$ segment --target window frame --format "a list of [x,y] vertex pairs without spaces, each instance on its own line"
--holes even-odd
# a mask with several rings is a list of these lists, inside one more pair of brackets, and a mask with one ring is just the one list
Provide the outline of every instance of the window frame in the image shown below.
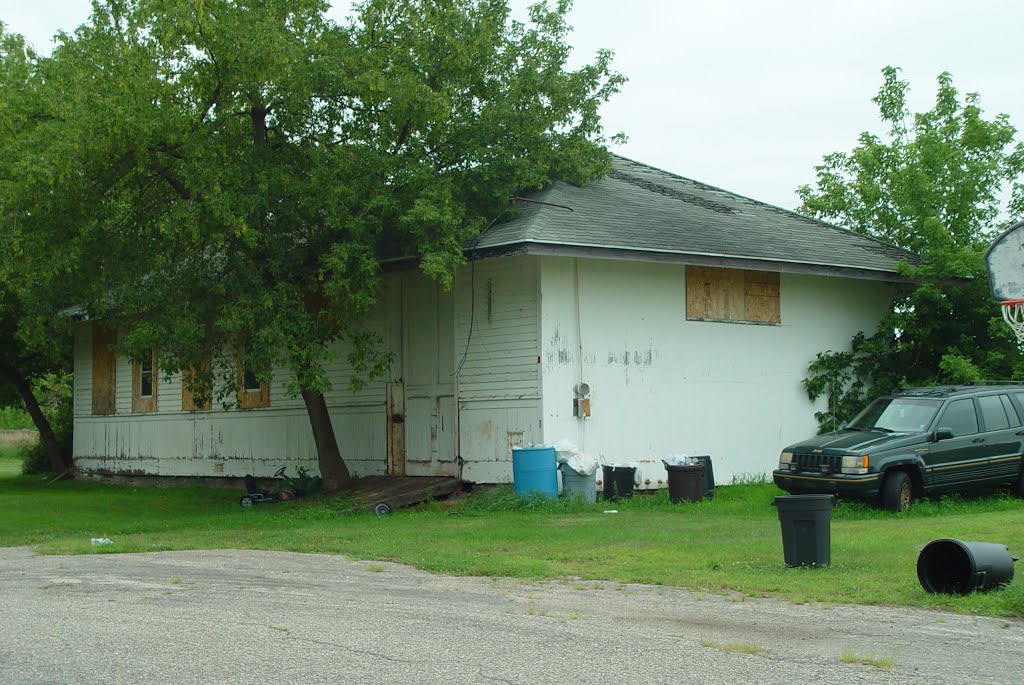
[[258,409],[270,407],[270,390],[269,383],[260,381],[259,387],[247,387],[248,375],[254,380],[258,380],[249,368],[245,365],[244,352],[244,347],[240,344],[237,349],[236,366],[236,398],[239,409]]
[[91,329],[92,361],[91,368],[91,416],[111,416],[117,414],[117,358],[111,347],[116,344],[117,338],[116,331],[98,322],[92,322]]
[[685,317],[687,321],[699,321],[774,326],[781,325],[781,272],[763,271],[725,267],[692,265],[685,266]]
[[[155,350],[151,350],[140,359],[133,359],[131,363],[132,367],[132,413],[154,413],[158,411],[158,358]],[[151,394],[143,394],[143,384],[148,375]],[[146,370],[145,361],[149,361],[149,369]]]
[[937,423],[937,428],[948,428],[952,431],[954,427],[944,421],[953,405],[963,402],[969,403],[973,410],[975,419],[973,432],[959,433],[953,431],[953,437],[964,437],[972,435],[976,435],[982,432],[982,423],[978,413],[979,406],[973,397],[963,397],[950,400],[940,414]]

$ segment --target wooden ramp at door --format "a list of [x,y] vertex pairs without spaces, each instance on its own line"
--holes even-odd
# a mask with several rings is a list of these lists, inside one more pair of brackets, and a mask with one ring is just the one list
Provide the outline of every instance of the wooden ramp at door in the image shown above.
[[461,489],[461,484],[457,479],[449,477],[409,477],[387,476],[370,476],[355,480],[352,488],[347,492],[352,498],[351,511],[367,510],[380,515],[385,515],[396,509],[411,506],[433,499],[439,499],[458,493]]

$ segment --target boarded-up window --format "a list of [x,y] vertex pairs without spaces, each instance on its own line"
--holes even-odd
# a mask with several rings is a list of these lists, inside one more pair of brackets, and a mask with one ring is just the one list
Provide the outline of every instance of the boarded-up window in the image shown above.
[[780,324],[780,282],[778,273],[707,267],[687,266],[686,271],[686,315],[688,319],[768,324]]
[[212,409],[212,388],[208,378],[211,366],[209,359],[203,361],[202,373],[198,374],[192,369],[185,369],[182,373],[182,411],[204,411]]
[[157,412],[157,367],[155,351],[151,351],[140,359],[132,360],[132,409],[133,413]]
[[260,382],[252,371],[245,366],[243,348],[239,346],[237,358],[237,392],[238,406],[242,409],[265,408],[270,406],[270,399],[269,384]]
[[92,415],[113,415],[116,411],[116,358],[111,348],[116,342],[116,332],[96,322],[92,326]]

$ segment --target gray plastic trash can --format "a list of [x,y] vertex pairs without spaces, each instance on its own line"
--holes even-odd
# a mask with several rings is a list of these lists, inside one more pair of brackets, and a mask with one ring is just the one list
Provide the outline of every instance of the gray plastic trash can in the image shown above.
[[587,502],[592,503],[596,502],[596,471],[588,475],[582,475],[577,472],[566,464],[561,464],[559,468],[562,475],[562,495],[568,497],[581,497]]

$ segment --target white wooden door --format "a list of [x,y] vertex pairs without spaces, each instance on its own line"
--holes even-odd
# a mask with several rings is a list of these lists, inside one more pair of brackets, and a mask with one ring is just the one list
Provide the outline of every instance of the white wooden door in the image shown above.
[[435,283],[419,274],[409,274],[403,280],[403,321],[402,376],[404,387],[404,422],[405,474],[410,476],[457,475],[456,452],[457,417],[453,371],[454,349],[454,311],[452,294],[443,292]]

